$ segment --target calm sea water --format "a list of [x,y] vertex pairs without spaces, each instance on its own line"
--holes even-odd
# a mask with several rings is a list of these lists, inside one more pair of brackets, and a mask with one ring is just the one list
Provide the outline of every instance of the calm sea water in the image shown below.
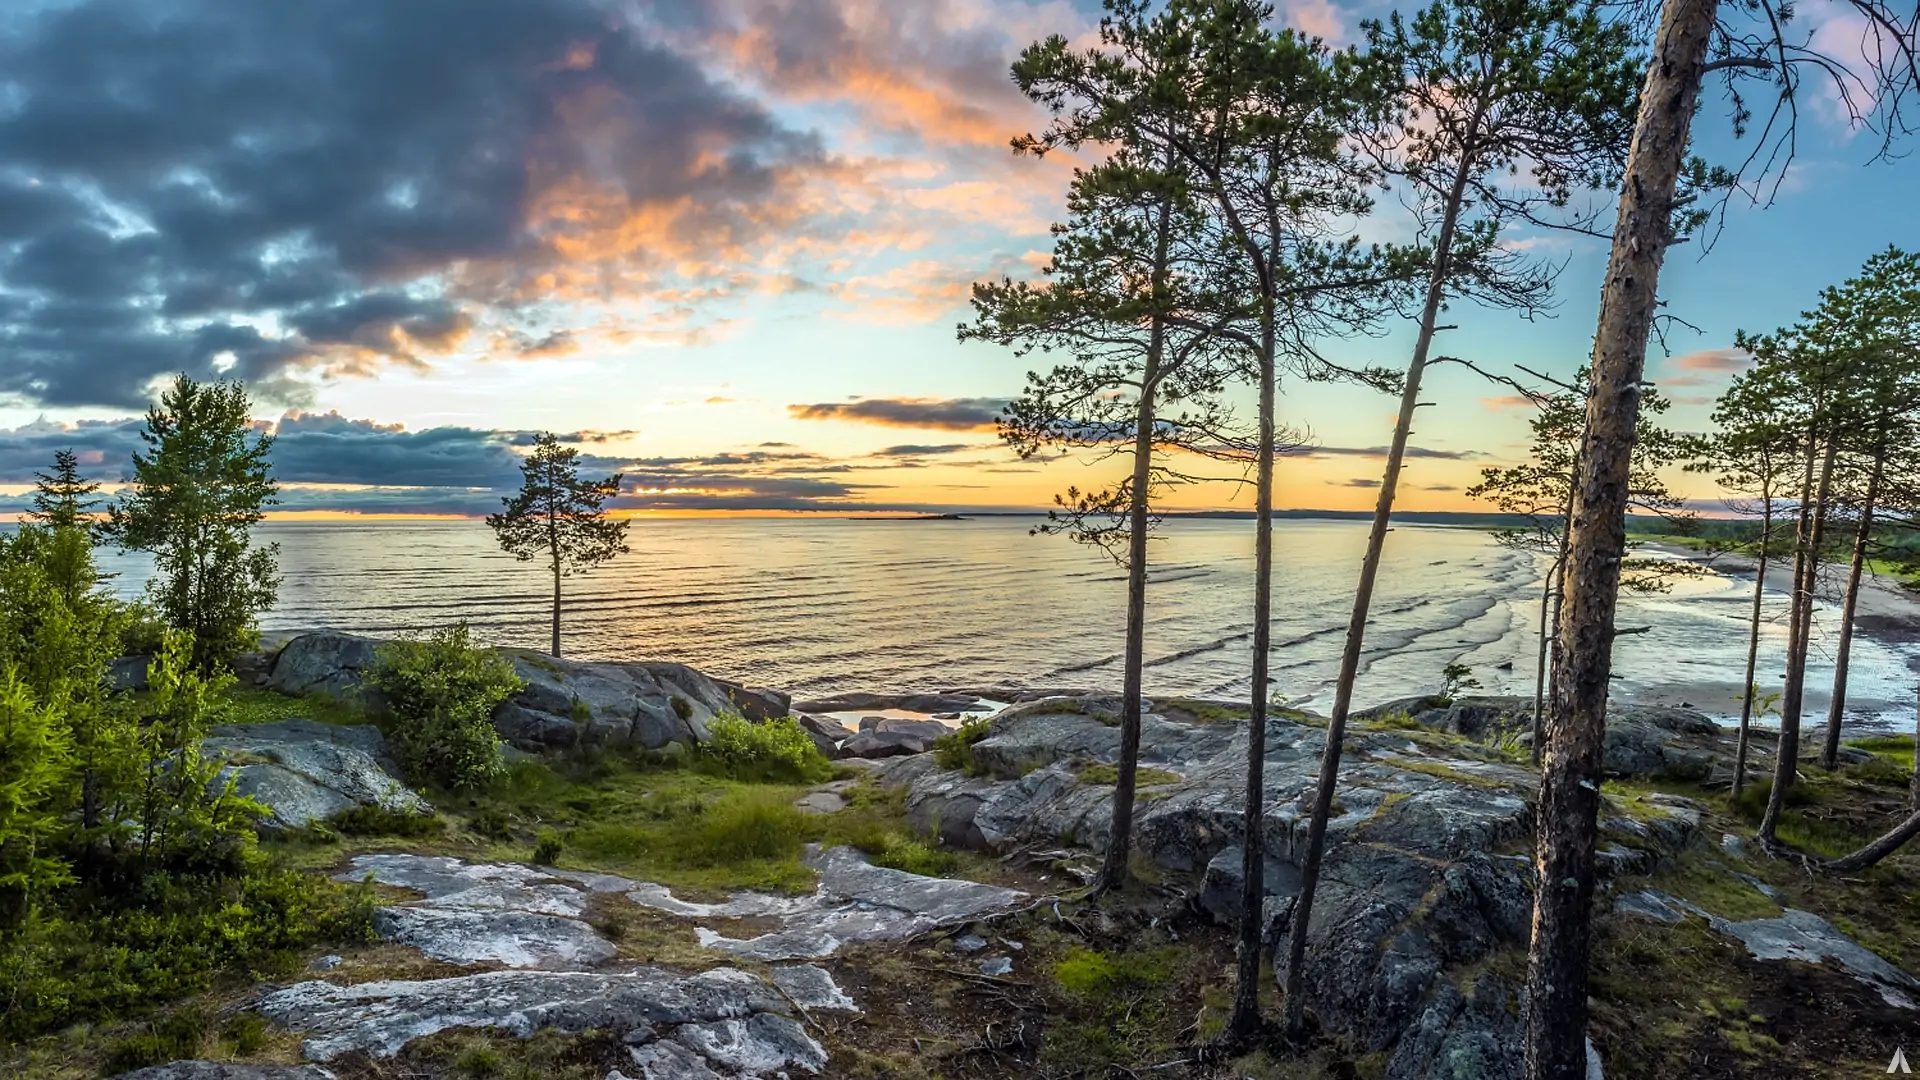
[[[567,584],[564,651],[579,658],[675,659],[723,676],[809,696],[838,691],[996,686],[1118,688],[1125,580],[1111,561],[1059,537],[1028,535],[1033,519],[983,518],[961,521],[784,519],[636,521],[630,533],[631,554]],[[487,642],[544,648],[549,584],[538,569],[501,554],[481,522],[271,523],[260,534],[282,546],[280,604],[262,620],[266,629],[327,628],[379,633],[416,632],[464,619]],[[1441,667],[1466,662],[1489,692],[1531,693],[1541,562],[1500,547],[1478,530],[1407,525],[1391,533],[1356,701],[1363,704],[1438,689]],[[1249,521],[1179,520],[1155,544],[1147,613],[1147,692],[1240,697],[1248,692],[1253,527]],[[1653,627],[1647,634],[1622,638],[1616,654],[1617,696],[1689,702],[1719,716],[1737,712],[1749,581],[1717,576],[1683,584],[1669,596],[1624,599],[1620,623]],[[1307,707],[1326,706],[1365,533],[1362,522],[1305,520],[1276,523],[1272,672],[1275,692]],[[1849,712],[1864,726],[1909,726],[1920,647],[1859,639],[1854,650]],[[137,591],[147,571],[139,556],[108,555],[122,590]],[[1785,631],[1769,625],[1761,681],[1777,680]],[[1830,677],[1830,662],[1817,654],[1810,686]],[[1825,695],[1811,696],[1809,715],[1824,715]]]

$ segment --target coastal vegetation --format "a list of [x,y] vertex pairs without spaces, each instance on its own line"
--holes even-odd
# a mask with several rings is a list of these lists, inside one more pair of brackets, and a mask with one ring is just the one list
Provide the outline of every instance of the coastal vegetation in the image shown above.
[[618,474],[598,480],[582,478],[579,473],[579,450],[561,444],[552,433],[542,433],[521,463],[523,482],[519,492],[502,500],[504,509],[486,518],[502,549],[521,561],[545,560],[552,578],[551,656],[561,655],[562,578],[586,571],[627,552],[627,521],[608,517],[605,502],[619,493],[621,478]]

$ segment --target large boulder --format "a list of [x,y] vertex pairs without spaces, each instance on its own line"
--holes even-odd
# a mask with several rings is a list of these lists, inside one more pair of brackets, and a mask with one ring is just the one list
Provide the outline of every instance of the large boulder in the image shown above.
[[[1474,742],[1363,724],[1350,731],[1302,973],[1306,1009],[1320,1027],[1348,1039],[1357,1053],[1381,1055],[1388,1080],[1519,1076],[1514,1024],[1521,989],[1486,963],[1494,954],[1526,947],[1533,875],[1529,860],[1537,774]],[[1070,842],[1101,851],[1107,843],[1114,787],[1081,775],[1118,759],[1119,740],[1104,701],[1058,698],[1009,708],[971,748],[971,774],[942,770],[929,756],[884,764],[879,781],[906,788],[908,814],[950,843],[998,853]],[[1135,807],[1135,850],[1160,869],[1199,877],[1201,908],[1228,922],[1238,916],[1248,735],[1246,722],[1198,722],[1151,714],[1143,718],[1141,764],[1175,775]],[[1283,941],[1291,925],[1325,728],[1312,722],[1272,716],[1267,723],[1264,763],[1268,942]],[[1640,873],[1691,840],[1698,826],[1698,809],[1673,798],[1611,807],[1602,819],[1603,872]]]
[[939,721],[876,717],[862,719],[861,730],[839,746],[839,757],[881,758],[924,753],[932,749],[934,742],[952,730]]
[[335,631],[319,631],[294,637],[279,650],[267,675],[266,687],[290,696],[321,696],[342,700],[357,700],[362,691],[366,672],[374,665],[378,640]]
[[357,807],[376,806],[392,812],[426,814],[433,812],[424,799],[401,783],[389,770],[381,732],[374,727],[333,725],[304,720],[292,720],[266,724],[218,726],[202,744],[202,751],[208,758],[225,762],[216,782],[234,781],[236,793],[258,800],[268,811],[259,826],[268,831],[300,828]]

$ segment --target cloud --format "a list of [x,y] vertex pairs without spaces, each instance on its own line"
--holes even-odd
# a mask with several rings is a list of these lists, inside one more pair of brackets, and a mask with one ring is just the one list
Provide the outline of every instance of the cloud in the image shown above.
[[1502,411],[1511,409],[1528,408],[1534,407],[1536,403],[1530,398],[1521,394],[1513,394],[1497,397],[1480,399],[1480,405],[1490,411]]
[[1755,360],[1751,353],[1736,347],[1725,347],[1716,349],[1700,350],[1675,357],[1668,361],[1668,367],[1685,372],[1701,372],[1721,374],[1731,374],[1745,371],[1753,366]]
[[141,406],[151,379],[175,371],[246,378],[260,396],[300,402],[318,379],[428,366],[453,351],[482,349],[475,330],[512,323],[508,351],[527,358],[562,354],[571,346],[566,326],[524,326],[546,320],[554,298],[637,295],[668,281],[749,286],[768,246],[806,232],[833,209],[806,193],[841,170],[819,143],[599,0],[317,0],[233,5],[212,0],[79,0],[0,21],[0,308],[0,392],[51,406]]
[[1379,478],[1350,478],[1341,482],[1337,486],[1368,489],[1377,489],[1383,484]]
[[992,431],[1005,403],[1003,399],[987,398],[856,398],[850,401],[809,404],[792,404],[787,407],[789,415],[802,420],[832,420],[904,428],[958,431]]
[[[1313,446],[1300,451],[1299,456],[1308,457],[1358,457],[1385,460],[1390,448],[1383,446],[1361,448],[1347,447]],[[1405,457],[1413,459],[1431,459],[1468,461],[1485,459],[1488,455],[1477,451],[1463,451],[1445,450],[1409,445],[1405,451]]]
[[955,443],[953,444],[910,444],[891,446],[874,452],[872,456],[879,457],[905,458],[948,455],[987,448],[992,444],[968,443]]

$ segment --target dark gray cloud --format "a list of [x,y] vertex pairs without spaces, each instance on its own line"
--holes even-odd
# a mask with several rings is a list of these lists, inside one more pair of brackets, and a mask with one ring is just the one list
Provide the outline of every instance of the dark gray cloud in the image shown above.
[[1342,482],[1340,486],[1367,489],[1376,489],[1382,486],[1382,480],[1375,478],[1350,478]]
[[1005,403],[1004,399],[986,398],[858,398],[851,401],[787,405],[788,413],[795,418],[807,420],[833,420],[903,428],[960,431],[992,431]]
[[[480,514],[498,509],[501,497],[521,483],[519,448],[532,444],[537,433],[448,426],[413,431],[330,413],[291,413],[273,425],[272,473],[282,486],[281,509],[408,513]],[[588,451],[581,453],[581,467],[588,473],[623,475],[622,494],[615,505],[634,508],[829,509],[871,508],[857,498],[876,487],[840,477],[856,468],[810,452],[757,450],[682,457],[631,458]],[[42,422],[0,432],[0,484],[26,484],[49,465],[56,449],[74,448],[86,474],[113,486],[127,474],[144,420],[131,418],[65,426]],[[564,442],[589,448],[627,433],[587,431],[561,435]],[[0,498],[0,514],[23,508],[25,500]]]
[[[0,393],[51,406],[140,406],[149,379],[176,371],[244,377],[262,396],[298,399],[301,373],[356,374],[394,364],[424,366],[490,317],[517,323],[506,338],[521,354],[552,354],[571,346],[563,331],[524,326],[534,299],[643,275],[654,252],[721,234],[738,244],[790,224],[779,215],[781,178],[822,164],[820,146],[622,18],[623,6],[597,0],[316,0],[234,3],[217,0],[82,0],[0,20]],[[650,210],[658,231],[634,243],[618,226]]]
[[959,444],[906,444],[887,447],[874,452],[874,457],[905,458],[948,455],[987,448],[981,443],[961,443]]

